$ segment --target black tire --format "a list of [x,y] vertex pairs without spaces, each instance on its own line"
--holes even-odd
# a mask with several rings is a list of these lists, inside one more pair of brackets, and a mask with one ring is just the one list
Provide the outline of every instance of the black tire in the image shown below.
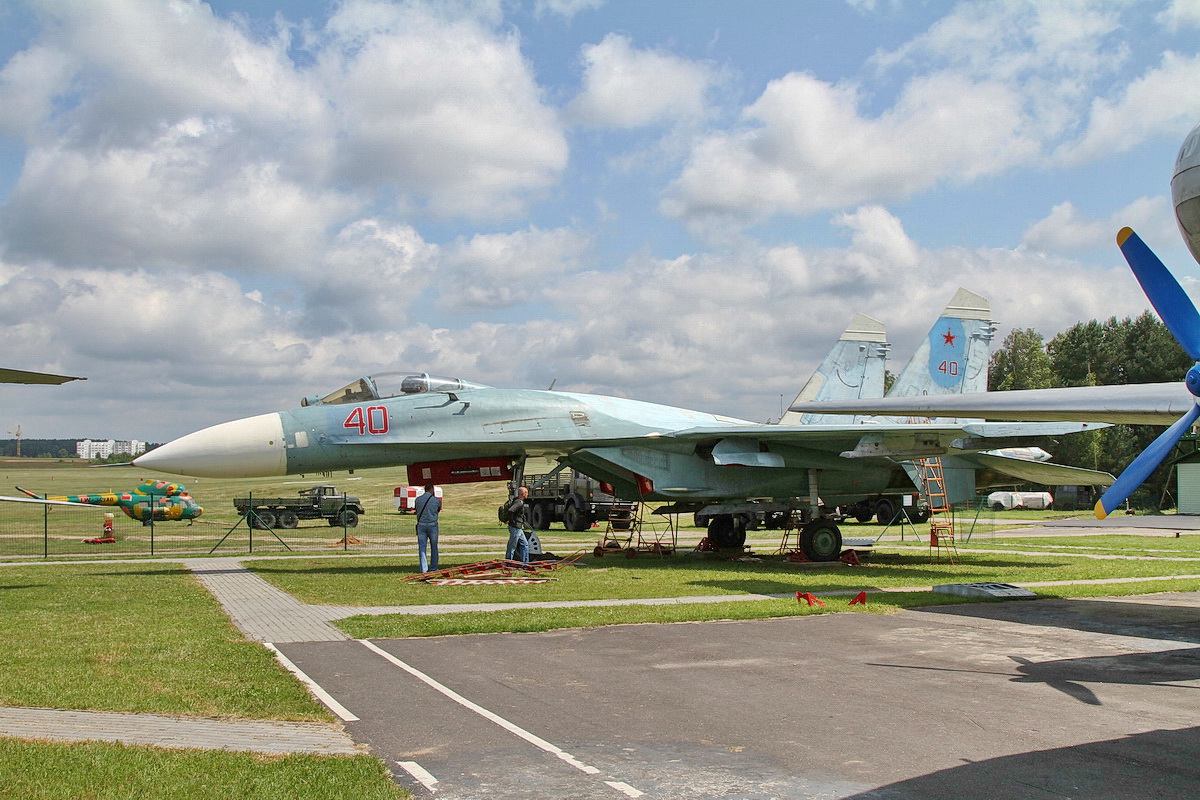
[[887,525],[891,523],[896,517],[896,507],[893,501],[887,498],[882,498],[875,504],[875,519],[878,524]]
[[917,525],[928,521],[931,513],[928,508],[919,508],[910,515],[910,521]]
[[1001,502],[996,502],[992,504],[992,509],[995,511],[1004,511],[1004,506]]
[[870,509],[861,507],[856,507],[853,515],[856,521],[860,523],[866,523],[870,522],[874,515]]
[[259,529],[270,529],[276,527],[276,519],[275,514],[269,511],[264,510],[262,511],[256,511],[251,515],[250,520],[252,527]]
[[299,518],[295,511],[288,510],[284,510],[278,513],[277,519],[278,527],[285,529],[293,529],[298,528]]
[[347,508],[340,512],[337,516],[334,523],[337,527],[353,528],[357,526],[359,516],[357,512],[352,509]]
[[707,528],[711,520],[711,517],[697,512],[693,516],[693,526],[700,528]]
[[588,530],[591,526],[591,521],[587,513],[574,502],[569,502],[566,507],[563,516],[564,527],[568,530],[576,532],[580,532]]
[[838,526],[827,518],[819,518],[806,524],[801,533],[801,548],[810,560],[816,562],[823,562],[834,561],[840,556],[842,548],[842,538]]
[[535,503],[531,505],[529,514],[531,528],[538,530],[547,530],[550,526],[550,515],[545,503]]
[[746,532],[740,516],[728,514],[720,514],[713,516],[708,526],[708,537],[710,544],[722,549],[729,548],[740,548],[744,546],[746,538]]

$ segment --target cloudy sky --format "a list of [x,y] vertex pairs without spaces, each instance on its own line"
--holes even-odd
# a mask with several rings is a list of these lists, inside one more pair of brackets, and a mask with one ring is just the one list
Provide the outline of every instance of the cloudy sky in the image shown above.
[[1121,225],[1132,225],[1186,283],[1200,276],[1176,232],[1168,196],[1175,151],[1200,114],[1200,0],[780,1],[505,0],[431,3],[364,0],[9,0],[0,11],[0,366],[86,375],[90,380],[57,387],[0,387],[3,431],[21,425],[26,437],[114,437],[162,441],[220,421],[282,408],[371,372],[412,367],[492,384],[596,391],[762,420],[777,417],[856,310],[887,324],[898,371],[935,315],[960,285],[990,297],[1001,336],[1014,327],[1035,327],[1048,337],[1080,320],[1141,313],[1146,304],[1112,241]]

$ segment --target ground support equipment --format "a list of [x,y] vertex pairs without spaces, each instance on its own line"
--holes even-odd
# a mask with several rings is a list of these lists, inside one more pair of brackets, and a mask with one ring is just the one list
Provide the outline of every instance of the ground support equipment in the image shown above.
[[489,580],[515,578],[530,576],[540,576],[573,563],[583,556],[585,551],[580,550],[565,558],[555,561],[522,562],[506,559],[494,559],[406,576],[401,579],[406,582],[433,582],[451,580]]
[[639,503],[631,509],[615,509],[610,512],[608,523],[604,532],[593,552],[594,557],[602,557],[607,553],[614,554],[623,553],[626,558],[634,558],[639,554],[650,554],[662,556],[672,555],[678,547],[677,517],[661,514],[661,521],[646,523],[644,519],[645,503]]

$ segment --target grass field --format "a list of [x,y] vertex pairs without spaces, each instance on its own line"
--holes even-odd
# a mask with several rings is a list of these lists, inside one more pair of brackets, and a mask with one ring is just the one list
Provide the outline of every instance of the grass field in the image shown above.
[[4,609],[5,635],[0,647],[0,705],[144,712],[220,717],[331,721],[331,717],[261,645],[244,640],[213,598],[183,566],[150,562],[143,565],[21,565],[0,567],[0,603]]
[[339,757],[294,755],[279,757],[197,750],[169,750],[96,742],[63,744],[0,739],[0,796],[25,800],[123,800],[157,798],[176,800],[211,800],[215,798],[253,798],[257,800],[400,800],[411,796],[394,783],[379,760],[370,756]]

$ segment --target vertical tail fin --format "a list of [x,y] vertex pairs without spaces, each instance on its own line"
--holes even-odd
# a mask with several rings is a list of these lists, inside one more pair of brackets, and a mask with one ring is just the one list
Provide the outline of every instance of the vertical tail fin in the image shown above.
[[[859,399],[879,397],[883,394],[886,355],[890,347],[886,340],[886,332],[883,324],[867,315],[857,313],[816,371],[809,379],[793,402]],[[859,421],[860,417],[795,412],[789,411],[782,416],[781,424],[842,424]]]
[[964,288],[959,288],[886,395],[890,397],[949,394],[986,391],[991,340],[994,338],[996,327],[990,318],[990,305],[987,299]]

